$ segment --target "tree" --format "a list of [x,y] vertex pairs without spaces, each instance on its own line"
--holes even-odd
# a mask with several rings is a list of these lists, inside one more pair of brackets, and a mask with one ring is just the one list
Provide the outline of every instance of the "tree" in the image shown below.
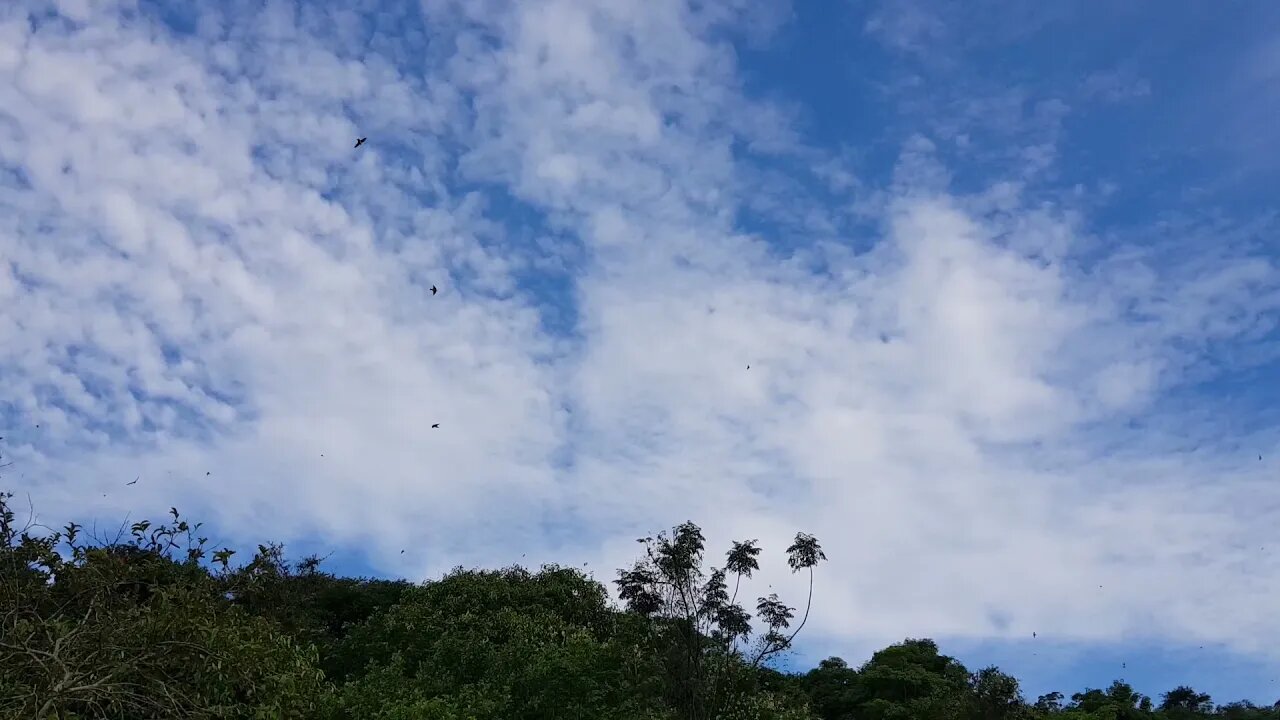
[[996,667],[992,666],[980,670],[971,677],[971,692],[973,700],[973,717],[983,720],[1010,720],[1024,716],[1026,708],[1017,680]]
[[1213,705],[1209,694],[1196,692],[1193,688],[1183,685],[1163,694],[1160,706],[1160,710],[1170,717],[1191,717],[1195,715],[1206,714],[1213,712]]
[[939,653],[936,643],[928,639],[908,639],[876,652],[859,671],[860,704],[856,716],[861,719],[880,720],[951,718],[962,717],[970,704],[970,674],[964,666],[953,658]]
[[1216,713],[1223,720],[1277,720],[1280,716],[1280,702],[1276,706],[1260,707],[1248,701],[1238,701],[1219,706]]
[[1060,712],[1063,707],[1063,702],[1064,697],[1061,692],[1053,691],[1038,697],[1033,707],[1037,711],[1042,714],[1050,714]]
[[331,715],[335,718],[416,718],[421,717],[530,720],[603,717],[668,718],[656,679],[661,676],[652,653],[644,652],[645,633],[634,621],[609,609],[604,587],[575,570],[547,566],[535,574],[519,568],[485,572],[456,569],[440,580],[406,592],[399,603],[379,611],[341,640],[339,651],[351,667],[361,666],[344,684]]
[[[687,521],[667,533],[639,539],[646,552],[630,569],[619,570],[616,582],[620,597],[629,611],[651,620],[670,642],[665,644],[666,666],[670,674],[673,700],[685,718],[705,718],[727,702],[740,678],[734,677],[740,664],[756,669],[789,647],[808,619],[812,601],[813,568],[826,557],[815,537],[800,532],[787,550],[788,564],[793,572],[809,570],[809,590],[804,616],[793,631],[788,632],[796,609],[786,605],[774,593],[757,599],[756,614],[766,628],[753,645],[739,650],[738,643],[747,643],[751,634],[751,615],[736,601],[741,580],[759,569],[757,540],[734,542],[726,555],[725,567],[703,570],[705,539],[698,525]],[[728,575],[733,574],[734,594],[728,594]]]
[[360,668],[345,663],[333,650],[350,629],[365,621],[379,610],[394,605],[414,586],[406,581],[365,578],[339,578],[320,570],[321,558],[310,556],[296,563],[287,563],[280,544],[259,545],[258,551],[249,563],[225,575],[223,582],[233,605],[251,614],[271,620],[299,642],[315,646],[327,678],[341,681]]
[[1106,691],[1088,688],[1083,692],[1073,694],[1069,710],[1092,714],[1101,717],[1110,717],[1116,720],[1135,720],[1146,717],[1152,709],[1152,703],[1149,697],[1136,692],[1129,684],[1116,680]]
[[847,663],[839,657],[831,657],[821,661],[817,667],[809,671],[804,677],[804,685],[814,711],[821,720],[845,720],[852,718],[859,701],[858,675],[857,671],[848,667]]
[[[29,523],[20,529],[8,502],[12,494],[0,494],[0,675],[0,716],[43,718],[112,717],[294,717],[314,710],[328,690],[310,652],[263,620],[231,608],[215,579],[200,564],[203,541],[174,509],[172,524],[134,523],[129,541],[86,542],[78,525],[70,524],[62,532],[45,532]],[[180,538],[187,541],[186,551],[174,557]]]
[[814,567],[826,557],[813,537],[798,532],[786,555],[792,572],[810,572],[804,614],[771,595],[757,599],[753,616],[738,601],[741,581],[759,570],[761,551],[755,540],[733,542],[721,567],[704,568],[704,538],[692,522],[643,540],[645,556],[615,580],[625,608],[610,605],[605,587],[578,571],[547,565],[535,573],[516,567],[490,571],[455,569],[439,580],[416,586],[403,581],[337,577],[321,570],[319,557],[288,563],[279,544],[263,544],[246,564],[233,566],[229,548],[206,554],[206,539],[173,508],[167,522],[140,521],[108,539],[90,537],[74,522],[59,530],[18,521],[6,494],[0,494],[0,717],[66,720],[167,717],[416,720],[529,720],[617,718],[658,720],[1017,720],[1055,715],[1067,720],[1280,720],[1280,705],[1263,707],[1240,701],[1215,708],[1209,695],[1183,685],[1163,694],[1158,706],[1125,682],[1075,693],[1065,708],[1062,693],[1047,693],[1028,706],[1014,677],[993,666],[972,673],[928,639],[909,639],[879,650],[857,670],[833,656],[801,675],[769,666],[804,627],[813,602]]

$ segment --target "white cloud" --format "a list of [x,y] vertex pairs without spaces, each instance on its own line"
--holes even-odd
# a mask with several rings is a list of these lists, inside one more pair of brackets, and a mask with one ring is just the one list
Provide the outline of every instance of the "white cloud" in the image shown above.
[[[149,21],[118,25],[107,14],[70,33],[8,13],[0,36],[20,39],[0,65],[0,161],[11,172],[2,201],[0,363],[11,403],[5,437],[45,512],[190,509],[242,538],[286,540],[313,533],[366,548],[390,570],[435,571],[462,562],[591,556],[595,567],[617,567],[634,553],[633,537],[688,517],[704,524],[716,547],[730,537],[759,537],[778,557],[795,528],[817,533],[833,561],[821,570],[813,633],[867,646],[911,634],[974,637],[1039,632],[1097,642],[1125,633],[1212,639],[1268,653],[1278,638],[1259,622],[1280,584],[1277,562],[1245,550],[1278,541],[1261,511],[1278,493],[1259,484],[1266,467],[1218,447],[1181,451],[1182,418],[1168,415],[1147,434],[1124,430],[1194,367],[1194,346],[1245,335],[1278,306],[1274,267],[1249,256],[1190,254],[1182,267],[1201,279],[1175,298],[1167,265],[1133,250],[1089,264],[1080,255],[1097,251],[1069,208],[1023,197],[1019,177],[977,197],[948,194],[948,169],[923,139],[905,148],[894,186],[853,200],[881,223],[876,237],[843,237],[844,248],[752,234],[734,220],[751,195],[775,190],[733,143],[809,157],[777,113],[758,123],[739,87],[733,50],[712,31],[751,16],[746,5],[715,17],[676,1],[596,4],[549,0],[517,3],[426,3],[428,49],[381,37],[382,51],[365,53],[342,23],[316,15],[223,18],[228,32],[177,38]],[[490,183],[549,216],[552,229],[582,246],[575,282],[580,337],[548,336],[519,273],[561,263],[535,246],[463,183]],[[841,228],[837,209],[805,206],[814,223]],[[755,585],[798,586],[777,564]],[[1003,631],[990,618],[996,609],[1013,617]]]
[[914,2],[904,2],[893,4],[881,4],[870,14],[864,25],[864,31],[878,39],[892,49],[912,54],[925,54],[936,47],[936,42],[947,35],[948,28],[942,17],[926,3]]
[[1111,70],[1091,73],[1081,82],[1081,91],[1086,98],[1098,99],[1108,102],[1127,102],[1147,97],[1152,93],[1149,81],[1124,70]]

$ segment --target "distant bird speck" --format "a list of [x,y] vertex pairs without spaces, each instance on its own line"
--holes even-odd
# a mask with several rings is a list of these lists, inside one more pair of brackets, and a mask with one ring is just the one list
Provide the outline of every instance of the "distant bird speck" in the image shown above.
[[358,148],[363,144],[364,144],[367,139],[362,137],[363,138],[358,138],[356,142],[354,148]]
[[206,476],[210,476],[211,474],[211,473],[207,471],[206,474]]
[[440,427],[439,423],[436,423],[431,425],[431,428],[438,428]]
[[137,478],[134,479],[136,480],[126,483],[126,485],[133,485],[137,483],[140,478],[140,476]]
[[405,551],[403,548],[400,552],[400,554],[404,554],[405,552]]
[[438,290],[436,286],[433,285],[430,289],[430,291],[433,296],[437,294]]
[[750,369],[750,365],[747,365],[746,368],[748,370]]
[[1034,630],[1033,632],[1033,637],[1034,639],[1037,635],[1037,634]]

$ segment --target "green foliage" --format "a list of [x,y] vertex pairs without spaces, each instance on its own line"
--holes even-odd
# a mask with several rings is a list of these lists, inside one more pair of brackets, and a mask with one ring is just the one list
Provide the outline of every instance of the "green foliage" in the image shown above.
[[[756,615],[765,628],[750,648],[751,616],[737,600],[741,580],[759,569],[758,558],[761,551],[754,540],[734,542],[726,555],[725,567],[704,569],[705,539],[698,525],[687,521],[670,531],[639,539],[645,554],[629,569],[619,570],[616,582],[620,596],[629,611],[652,622],[667,683],[667,700],[679,710],[681,717],[696,720],[718,716],[732,706],[744,712],[753,705],[745,697],[755,692],[754,682],[766,660],[788,649],[808,617],[812,596],[813,567],[826,558],[815,537],[800,532],[787,550],[788,564],[793,572],[809,571],[809,595],[802,621],[793,631],[787,632],[796,613],[775,595],[757,598]],[[728,590],[729,574],[733,575],[733,593]]]
[[[455,571],[443,579],[405,594],[400,603],[353,630],[340,652],[368,660],[364,673],[344,685],[338,706],[340,716],[362,717],[439,717],[518,718],[662,717],[660,688],[654,681],[659,674],[651,655],[639,649],[644,637],[608,608],[603,587],[574,570],[548,567],[535,574],[517,568],[497,572]],[[404,708],[419,708],[419,715],[403,715]]]
[[191,530],[174,512],[174,523],[153,528],[147,523],[135,524],[130,541],[95,545],[84,544],[78,526],[40,536],[29,526],[19,529],[7,495],[0,496],[0,685],[0,717],[92,717],[115,718],[152,717],[222,718],[306,717],[326,689],[312,652],[266,621],[228,606],[218,582],[198,565],[198,544],[175,558],[176,538]]
[[803,685],[811,701],[814,713],[822,720],[841,720],[852,717],[862,698],[859,674],[856,670],[849,668],[847,662],[838,657],[831,657],[821,661],[817,667],[809,671],[803,678]]
[[993,666],[982,669],[970,678],[970,694],[972,701],[974,717],[992,720],[1016,720],[1030,715],[1016,679]]
[[1188,686],[1180,686],[1162,695],[1160,708],[1167,718],[1191,718],[1211,712],[1214,707],[1210,695],[1198,692]]
[[803,613],[772,595],[756,599],[754,616],[737,601],[741,581],[759,570],[762,553],[755,540],[733,542],[721,567],[704,568],[704,538],[693,522],[641,541],[646,554],[615,581],[625,608],[613,607],[603,586],[578,571],[549,565],[534,573],[517,567],[493,571],[456,569],[439,580],[416,585],[401,581],[337,577],[321,570],[318,557],[289,564],[280,545],[266,544],[240,566],[229,548],[207,553],[201,531],[172,509],[166,523],[137,522],[111,540],[91,538],[75,523],[58,530],[18,522],[5,494],[0,494],[0,716],[38,720],[189,718],[452,720],[626,719],[631,720],[1037,720],[1280,720],[1280,709],[1239,702],[1215,707],[1210,696],[1183,685],[1162,694],[1158,705],[1122,681],[1065,696],[1054,691],[1027,703],[1015,678],[992,666],[972,673],[928,639],[909,639],[878,651],[857,670],[833,656],[802,675],[768,668],[769,660],[788,649],[810,613],[813,568],[826,557],[815,539],[800,532],[785,553],[792,572],[809,571],[810,591]]
[[1222,720],[1280,720],[1280,703],[1272,707],[1259,707],[1250,702],[1235,702],[1220,706],[1216,710],[1216,716]]
[[969,688],[969,673],[956,659],[940,654],[934,641],[910,639],[879,651],[859,670],[860,707],[858,717],[870,720],[893,720],[910,717],[929,718],[958,716]]
[[1126,683],[1116,680],[1105,692],[1097,689],[1087,689],[1083,692],[1073,694],[1071,703],[1066,710],[1074,717],[1082,715],[1101,718],[1111,718],[1115,720],[1138,720],[1149,715],[1153,705],[1150,698],[1138,693]]
[[795,700],[775,693],[760,692],[751,694],[739,694],[730,698],[715,716],[716,720],[810,720],[812,716],[805,704],[797,704]]
[[326,676],[335,680],[344,680],[364,664],[338,654],[337,646],[348,630],[362,623],[378,611],[393,606],[413,586],[406,581],[393,581],[365,578],[340,578],[319,570],[320,559],[312,556],[292,565],[285,561],[282,546],[275,544],[259,545],[258,552],[249,563],[224,575],[224,584],[230,593],[232,604],[251,614],[272,620],[299,642],[316,647]]

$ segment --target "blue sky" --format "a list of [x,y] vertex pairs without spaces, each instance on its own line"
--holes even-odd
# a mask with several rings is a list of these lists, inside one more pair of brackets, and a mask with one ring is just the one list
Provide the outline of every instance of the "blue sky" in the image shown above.
[[1022,679],[1028,696],[1128,680],[1151,695],[1188,682],[1219,700],[1275,701],[1280,626],[1271,617],[1280,582],[1278,360],[1280,132],[1280,12],[1274,4],[929,2],[582,2],[553,0],[393,3],[18,1],[0,10],[0,399],[6,486],[30,493],[45,520],[111,521],[183,508],[237,547],[279,539],[298,552],[332,552],[333,570],[422,578],[461,564],[584,562],[606,580],[635,553],[633,538],[693,518],[716,546],[753,536],[777,556],[750,590],[802,593],[780,555],[796,529],[816,533],[829,554],[797,664],[835,653],[854,663],[903,636],[931,637],[974,669],[993,661]]

